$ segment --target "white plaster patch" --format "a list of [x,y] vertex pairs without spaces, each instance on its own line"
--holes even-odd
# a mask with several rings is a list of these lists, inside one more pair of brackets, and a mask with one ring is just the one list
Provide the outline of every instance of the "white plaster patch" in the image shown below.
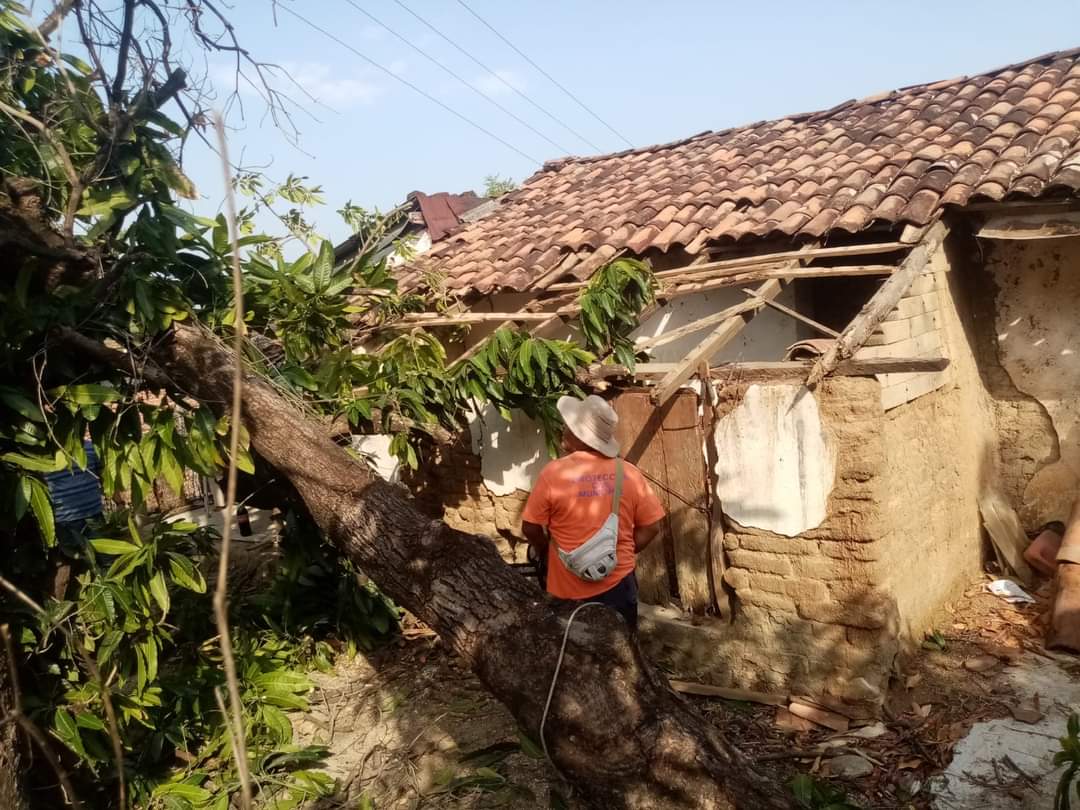
[[836,453],[823,428],[817,402],[810,390],[798,385],[750,385],[740,405],[718,422],[715,434],[718,456],[717,471],[717,494],[725,514],[741,525],[769,531],[791,537],[819,526],[826,517],[827,501],[835,479]]
[[505,421],[494,407],[487,404],[479,415],[471,416],[469,421],[473,452],[479,454],[481,459],[481,471],[486,488],[496,495],[508,495],[517,490],[530,491],[543,467],[549,459],[542,428],[518,410],[514,411],[510,422]]
[[1008,249],[993,266],[998,289],[996,316],[999,354],[1003,366],[1018,389],[1038,400],[1045,407],[1059,440],[1061,459],[1039,471],[1028,486],[1024,499],[1043,520],[1060,519],[1067,515],[1080,479],[1080,403],[1080,356],[1073,351],[1080,342],[1080,321],[1075,314],[1080,297],[1080,273],[1074,272],[1074,263],[1080,256],[1080,239],[1057,240],[1054,245],[1040,243]]
[[400,463],[397,457],[390,452],[390,444],[393,438],[388,435],[354,435],[351,439],[351,446],[357,453],[361,454],[378,475],[388,482],[395,483],[399,480]]

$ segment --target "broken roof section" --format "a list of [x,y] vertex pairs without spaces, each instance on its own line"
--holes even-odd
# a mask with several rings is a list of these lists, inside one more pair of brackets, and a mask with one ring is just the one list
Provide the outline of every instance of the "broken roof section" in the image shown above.
[[1080,191],[1080,49],[1051,54],[980,75],[910,87],[817,112],[718,132],[706,132],[678,142],[589,158],[570,158],[549,162],[518,189],[502,198],[489,217],[462,227],[415,263],[402,280],[404,287],[416,285],[424,268],[446,273],[448,286],[457,294],[539,290],[566,278],[584,279],[620,252],[640,256],[679,248],[692,256],[724,243],[751,237],[786,237],[796,241],[819,239],[837,231],[854,233],[875,225],[928,224],[948,205]]
[[[393,251],[393,240],[403,237],[418,237],[426,232],[432,245],[444,238],[464,222],[474,222],[494,209],[496,201],[481,197],[471,190],[457,194],[439,192],[429,195],[419,191],[413,191],[407,195],[405,202],[387,214],[388,229],[384,239],[385,244],[383,256]],[[353,235],[335,247],[335,261],[339,263],[351,259],[371,235],[362,231]]]

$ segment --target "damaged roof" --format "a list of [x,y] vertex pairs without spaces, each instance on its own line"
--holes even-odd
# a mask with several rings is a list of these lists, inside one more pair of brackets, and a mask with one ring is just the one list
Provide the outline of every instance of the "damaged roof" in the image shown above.
[[1054,53],[976,76],[919,85],[836,106],[829,110],[697,135],[681,141],[595,157],[551,160],[479,222],[465,223],[414,264],[403,280],[405,287],[416,283],[423,268],[445,273],[449,287],[458,293],[538,289],[565,278],[584,279],[619,252],[637,255],[680,248],[692,256],[716,244],[758,237],[790,237],[794,242],[820,238],[837,231],[854,233],[876,224],[927,224],[947,205],[1080,190],[1080,49]]

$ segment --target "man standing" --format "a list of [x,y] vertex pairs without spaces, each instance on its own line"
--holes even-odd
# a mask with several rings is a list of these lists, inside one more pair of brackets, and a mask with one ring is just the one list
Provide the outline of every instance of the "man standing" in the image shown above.
[[658,536],[665,513],[661,504],[638,468],[618,457],[619,447],[614,437],[618,416],[602,398],[594,395],[581,400],[562,396],[557,407],[564,420],[563,445],[566,455],[544,467],[526,505],[522,518],[522,532],[541,557],[547,556],[547,591],[555,597],[581,602],[596,601],[621,613],[633,632],[637,627],[637,584],[634,572],[636,555]]

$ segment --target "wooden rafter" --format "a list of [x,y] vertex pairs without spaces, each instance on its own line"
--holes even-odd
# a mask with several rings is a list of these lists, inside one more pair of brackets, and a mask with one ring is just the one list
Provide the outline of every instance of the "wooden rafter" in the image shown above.
[[925,269],[931,258],[940,247],[949,230],[943,222],[938,221],[927,232],[920,243],[914,247],[895,272],[888,278],[843,331],[829,350],[816,361],[807,379],[807,385],[812,388],[818,384],[844,360],[851,358],[866,342],[881,322],[896,306],[915,280]]
[[[911,246],[900,242],[887,242],[874,244],[857,245],[790,251],[709,262],[694,262],[686,266],[662,271],[654,274],[659,280],[696,278],[700,279],[721,277],[725,275],[737,275],[745,271],[772,265],[779,269],[790,264],[793,259],[806,260],[818,258],[836,258],[887,253],[907,249]],[[587,285],[587,280],[552,284],[545,289],[554,292],[577,290]]]
[[836,338],[840,337],[840,333],[823,324],[820,323],[774,300],[767,300],[759,299],[752,290],[745,289],[742,291],[755,300],[761,300],[761,303],[807,325],[825,335]]
[[683,326],[660,334],[654,337],[638,340],[635,344],[635,349],[642,351],[647,351],[678,340],[738,315],[764,306],[767,302],[761,299],[742,302],[718,312],[691,322]]
[[[706,361],[725,346],[739,334],[758,310],[754,309],[728,318],[715,329],[662,379],[651,396],[656,405],[661,406],[695,373],[701,362]],[[773,299],[782,291],[782,282],[776,279],[770,279],[755,290],[755,295],[762,299]]]
[[500,312],[476,312],[471,311],[455,313],[412,313],[385,327],[390,328],[405,329],[417,326],[456,326],[481,323],[498,322],[543,322],[551,317],[550,313],[534,312],[527,312],[523,311],[514,313]]
[[[794,360],[790,361],[745,361],[719,364],[711,367],[710,372],[713,379],[729,379],[747,382],[765,382],[804,379],[813,366],[813,361]],[[837,376],[865,377],[886,374],[935,372],[948,368],[949,360],[943,357],[928,358],[873,358],[842,361],[832,373]],[[639,379],[646,380],[666,377],[678,364],[674,363],[639,363],[632,371],[624,366],[612,364],[593,364],[582,376],[582,381],[596,381],[614,379]]]

